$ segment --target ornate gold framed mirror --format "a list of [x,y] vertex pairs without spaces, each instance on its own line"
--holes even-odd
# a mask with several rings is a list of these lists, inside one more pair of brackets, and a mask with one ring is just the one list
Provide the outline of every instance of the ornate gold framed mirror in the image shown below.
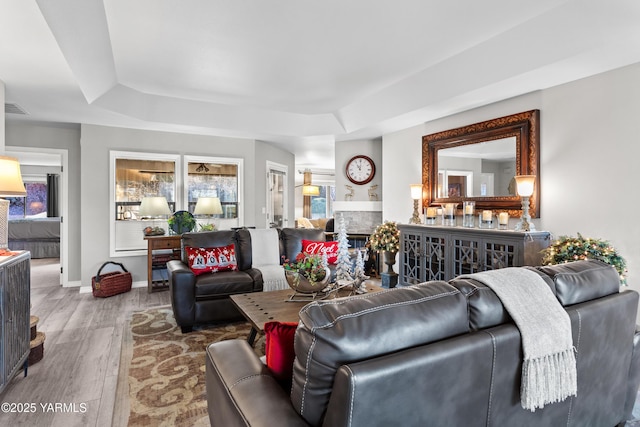
[[530,215],[534,218],[539,216],[540,187],[539,182],[539,110],[532,110],[457,128],[423,136],[422,149],[422,176],[424,197],[423,202],[424,206],[455,202],[462,206],[462,201],[466,200],[475,201],[476,209],[484,209],[509,212],[510,216],[520,217],[521,213],[521,199],[516,193],[514,176],[519,175],[536,175],[534,194],[530,199]]

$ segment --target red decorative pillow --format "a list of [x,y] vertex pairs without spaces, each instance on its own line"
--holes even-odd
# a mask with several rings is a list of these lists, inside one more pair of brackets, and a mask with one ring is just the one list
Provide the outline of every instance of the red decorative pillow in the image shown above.
[[310,254],[327,254],[327,260],[329,264],[337,264],[338,256],[338,241],[330,241],[326,242],[314,241],[302,239],[302,252]]
[[295,357],[294,346],[294,338],[298,323],[290,322],[280,322],[274,321],[265,323],[264,327],[265,335],[265,347],[266,363],[277,380],[286,387],[291,385],[293,365]]
[[200,248],[186,246],[188,261],[188,265],[195,275],[198,275],[210,272],[215,272],[229,270],[238,270],[235,249],[234,244],[222,247]]

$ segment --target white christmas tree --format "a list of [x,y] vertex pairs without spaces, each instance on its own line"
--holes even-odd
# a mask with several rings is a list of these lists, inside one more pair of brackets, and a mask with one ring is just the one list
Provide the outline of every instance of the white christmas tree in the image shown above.
[[361,250],[357,250],[357,255],[354,274],[354,278],[359,279],[366,277],[364,273],[364,261]]
[[338,220],[338,252],[336,270],[336,280],[344,280],[349,281],[353,280],[351,273],[351,261],[348,248],[349,246],[344,218],[341,214]]
[[362,251],[358,250],[357,253],[356,263],[354,275],[354,282],[353,286],[356,293],[366,293],[367,291],[365,283],[364,282],[370,277],[365,275],[364,259],[362,253]]

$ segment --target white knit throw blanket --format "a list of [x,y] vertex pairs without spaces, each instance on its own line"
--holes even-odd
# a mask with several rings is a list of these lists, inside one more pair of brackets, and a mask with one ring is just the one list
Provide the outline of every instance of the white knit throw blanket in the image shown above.
[[251,236],[252,252],[252,267],[260,270],[263,278],[263,291],[269,291],[285,289],[289,288],[283,268],[280,264],[280,257],[278,233],[276,229],[248,229]]
[[559,402],[577,394],[577,374],[570,319],[568,315],[543,279],[536,273],[525,268],[505,268],[502,269],[465,275],[460,277],[474,279],[486,285],[494,291],[520,331],[524,356],[522,371],[521,396],[521,406],[533,412],[538,408],[543,408],[546,404]]

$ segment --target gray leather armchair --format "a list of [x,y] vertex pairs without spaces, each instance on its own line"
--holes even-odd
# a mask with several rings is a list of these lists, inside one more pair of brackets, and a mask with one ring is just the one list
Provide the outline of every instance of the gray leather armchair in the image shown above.
[[[263,291],[263,278],[259,270],[252,267],[252,249],[250,232],[244,229],[208,232],[184,233],[181,240],[182,260],[174,260],[167,263],[171,303],[176,321],[184,333],[190,332],[195,325],[226,321],[239,320],[243,318],[230,300],[229,295]],[[188,266],[185,247],[219,247],[234,244],[238,265],[238,271],[224,271],[196,276]],[[278,230],[280,255],[289,258],[294,258],[302,249],[301,239],[321,241],[325,239],[323,230],[315,229],[301,229],[285,228]]]

